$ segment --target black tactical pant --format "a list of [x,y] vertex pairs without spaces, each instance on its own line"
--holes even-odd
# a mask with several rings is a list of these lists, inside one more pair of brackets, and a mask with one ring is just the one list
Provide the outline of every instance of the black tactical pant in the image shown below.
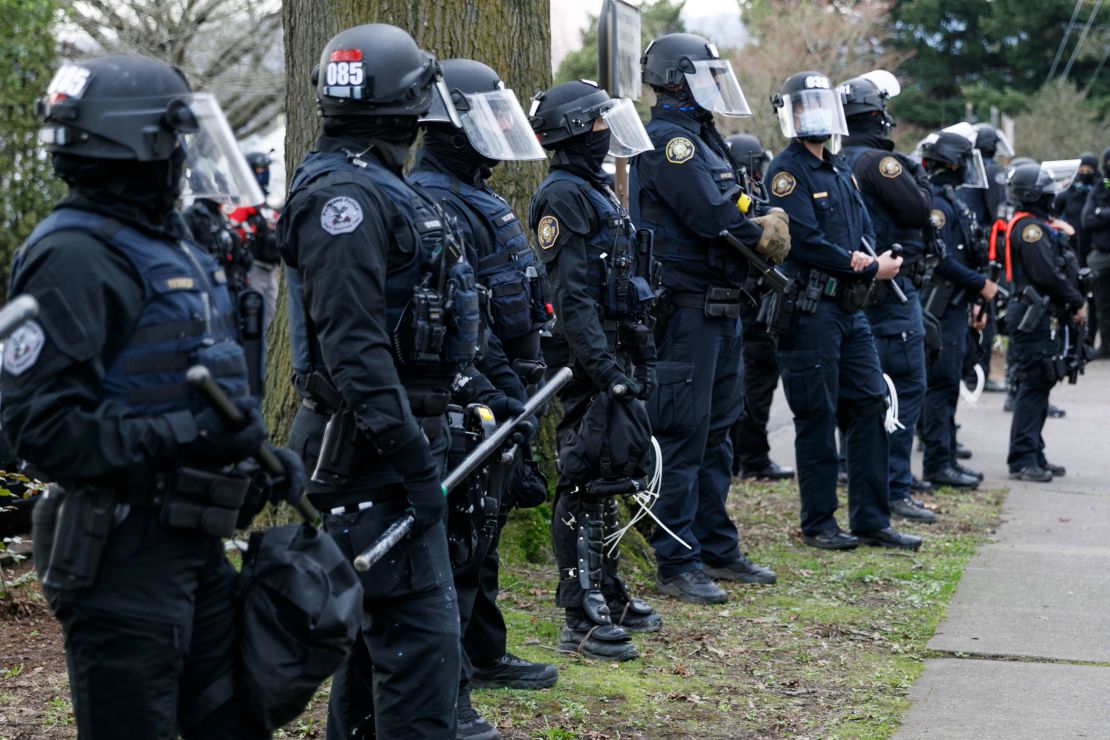
[[[578,550],[579,524],[587,518],[605,522],[604,535],[616,529],[615,500],[607,501],[580,493],[577,486],[560,476],[556,489],[556,499],[553,509],[551,529],[553,548],[560,575],[556,597],[557,607],[581,609],[585,592],[578,574],[579,556]],[[585,415],[594,396],[605,391],[599,390],[589,379],[584,369],[575,365],[573,378],[559,393],[564,415],[557,427],[557,439],[561,447],[575,434],[577,425]],[[607,600],[616,598],[620,590],[615,580],[619,558],[618,552],[612,557],[605,557],[602,562],[601,589]],[[606,506],[613,511],[606,522]]]
[[[234,695],[238,635],[235,614],[235,571],[226,558],[220,538],[193,531],[166,528],[154,509],[133,508],[109,534],[94,584],[88,588],[62,591],[44,587],[44,593],[62,627],[73,708],[78,734],[83,739],[162,738],[268,738],[270,734],[257,725]],[[37,567],[42,575],[54,534],[40,523],[50,518],[58,499],[48,498],[39,503],[33,540]]]
[[1050,392],[1058,380],[1051,361],[1057,352],[1056,342],[1051,336],[1049,318],[1045,317],[1035,331],[1030,333],[1012,331],[1010,342],[1010,358],[1017,382],[1017,389],[1014,403],[1007,463],[1010,472],[1017,472],[1029,466],[1043,467],[1046,463],[1042,432],[1047,416]]
[[[462,644],[466,662],[473,666],[488,667],[498,663],[507,652],[507,630],[503,616],[497,604],[499,585],[499,558],[495,542],[478,567],[472,594],[464,596],[463,590],[456,581],[456,587],[459,592],[460,608],[464,599],[472,599],[473,603],[470,609],[470,616],[463,629]],[[506,509],[503,505],[501,524],[503,528]]]
[[[328,740],[355,738],[454,738],[456,722],[456,702],[460,667],[458,606],[452,579],[444,526],[439,524],[427,530],[413,533],[360,578],[365,593],[362,631],[349,659],[333,676],[327,726]],[[310,499],[322,511],[324,528],[351,560],[376,540],[388,526],[402,516],[408,504],[401,485],[354,479],[340,490],[309,484]],[[288,446],[302,456],[308,470],[315,468],[325,418],[302,407],[295,418]],[[342,513],[329,513],[337,506],[336,493],[347,504],[373,502],[371,507]],[[434,439],[431,450],[438,459],[445,459],[447,437]]]
[[774,393],[779,381],[779,369],[774,341],[767,331],[766,325],[756,322],[757,310],[743,303],[741,307],[744,411],[732,429],[732,437],[734,456],[733,471],[738,472],[763,470],[771,464],[767,434],[767,427]]

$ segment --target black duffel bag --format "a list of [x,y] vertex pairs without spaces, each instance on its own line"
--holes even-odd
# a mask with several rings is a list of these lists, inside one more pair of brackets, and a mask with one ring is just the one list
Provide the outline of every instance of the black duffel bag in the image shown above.
[[347,657],[361,626],[363,591],[354,569],[330,536],[307,525],[287,525],[252,534],[239,577],[241,688],[247,711],[269,730],[277,729],[301,714],[323,681],[333,674]]
[[655,465],[654,452],[651,442],[651,428],[645,404],[638,399],[615,400],[603,391],[594,396],[585,414],[573,431],[568,432],[559,451],[559,474],[570,482],[582,484],[601,479],[623,478],[638,479],[650,477]]

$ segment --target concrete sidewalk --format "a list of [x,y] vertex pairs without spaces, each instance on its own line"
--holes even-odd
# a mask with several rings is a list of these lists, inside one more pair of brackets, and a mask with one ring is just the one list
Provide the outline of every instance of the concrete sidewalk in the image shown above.
[[952,601],[928,648],[961,657],[930,660],[910,694],[912,705],[896,738],[1110,738],[1110,667],[1083,664],[1110,662],[1110,362],[1091,363],[1077,386],[1062,385],[1053,390],[1052,401],[1068,411],[1065,419],[1048,419],[1045,430],[1048,460],[1066,467],[1069,474],[1046,485],[1009,481],[1005,459],[1011,415],[1002,411],[1003,394],[984,395],[977,408],[960,407],[961,441],[977,453],[970,465],[986,473],[986,485],[1010,488],[997,536],[970,561]]
[[[1045,429],[1048,460],[1067,468],[1067,475],[1046,485],[1009,481],[1006,461],[1011,415],[1003,411],[1004,394],[984,394],[974,409],[961,402],[957,418],[961,424],[960,439],[976,453],[968,465],[986,473],[984,486],[1009,488],[997,536],[973,557],[929,648],[954,656],[926,661],[926,670],[910,691],[911,706],[895,738],[972,738],[976,740],[1034,738],[1110,738],[1110,667],[1090,664],[1110,663],[1110,362],[1094,362],[1076,386],[1060,385],[1052,393],[1052,402],[1068,411],[1065,419],[1048,419]],[[776,397],[769,426],[772,458],[783,464],[794,465],[792,421],[780,389]],[[913,469],[919,474],[922,466],[917,452]]]

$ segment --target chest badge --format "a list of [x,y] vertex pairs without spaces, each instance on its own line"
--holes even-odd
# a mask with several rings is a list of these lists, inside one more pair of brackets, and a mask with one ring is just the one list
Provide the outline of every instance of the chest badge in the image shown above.
[[351,198],[340,196],[327,201],[322,209],[320,219],[322,228],[331,235],[339,235],[353,232],[363,221],[363,214],[360,204]]
[[694,156],[695,151],[695,147],[692,141],[685,137],[677,137],[672,139],[666,144],[665,153],[668,162],[676,164],[681,164],[687,162]]
[[537,234],[540,246],[545,250],[553,247],[559,235],[559,223],[555,217],[550,215],[542,218],[537,225]]
[[901,175],[903,168],[900,162],[894,156],[885,156],[880,161],[878,166],[880,174],[884,177],[893,179]]
[[3,361],[3,370],[13,377],[18,376],[33,366],[37,360],[45,343],[45,335],[43,330],[37,322],[32,320],[27,322],[14,332],[4,344]]
[[1038,224],[1029,224],[1023,228],[1021,234],[1022,240],[1028,243],[1035,243],[1041,240],[1043,236],[1043,230]]
[[941,229],[946,225],[947,219],[945,213],[939,209],[933,209],[930,214],[930,221],[935,229]]
[[796,186],[796,181],[793,175],[788,172],[783,171],[775,175],[771,183],[771,190],[774,195],[778,197],[784,197],[792,193]]

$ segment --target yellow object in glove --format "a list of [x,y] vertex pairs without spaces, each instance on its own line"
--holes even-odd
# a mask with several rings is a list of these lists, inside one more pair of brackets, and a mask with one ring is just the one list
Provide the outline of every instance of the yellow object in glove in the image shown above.
[[736,205],[740,212],[746,215],[750,211],[753,201],[746,193],[741,193],[736,202]]
[[790,250],[789,217],[785,211],[779,208],[774,208],[767,215],[752,218],[751,221],[763,228],[763,234],[755,248],[757,252],[766,258],[773,264],[778,264],[784,261]]

